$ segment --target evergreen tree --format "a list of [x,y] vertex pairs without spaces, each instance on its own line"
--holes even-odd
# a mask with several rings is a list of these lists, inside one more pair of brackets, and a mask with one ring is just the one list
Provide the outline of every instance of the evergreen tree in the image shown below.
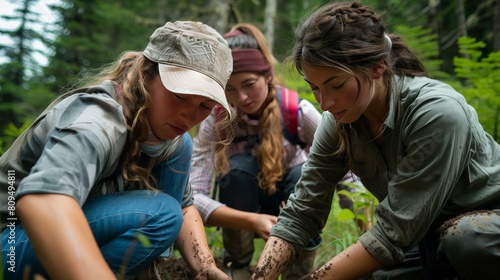
[[0,131],[4,131],[9,124],[16,126],[21,126],[23,122],[29,120],[33,111],[26,99],[24,93],[30,89],[29,78],[39,72],[39,66],[33,56],[41,51],[35,47],[35,42],[44,43],[44,38],[33,28],[39,23],[39,14],[33,11],[33,7],[38,0],[24,0],[22,1],[11,1],[16,7],[13,15],[6,15],[2,16],[3,19],[10,22],[19,23],[19,26],[12,30],[8,30],[4,28],[0,29],[1,34],[10,38],[11,43],[4,42],[0,43],[0,54],[8,59],[0,68]]
[[49,82],[52,92],[61,93],[69,85],[78,79],[82,73],[99,68],[116,60],[122,52],[130,50],[142,51],[146,45],[152,31],[165,22],[157,17],[161,1],[132,1],[128,0],[116,1],[90,0],[62,0],[60,5],[56,5],[51,8],[62,17],[57,27],[60,31],[60,35],[53,45],[53,54],[49,59],[49,63],[44,70],[44,76]]

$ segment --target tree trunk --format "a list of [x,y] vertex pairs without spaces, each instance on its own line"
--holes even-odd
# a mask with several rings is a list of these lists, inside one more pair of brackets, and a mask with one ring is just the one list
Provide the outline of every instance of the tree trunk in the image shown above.
[[208,24],[218,31],[219,33],[223,34],[228,31],[228,19],[230,11],[230,4],[231,0],[211,0],[210,3],[211,11],[213,11],[212,16],[209,21]]
[[168,0],[160,0],[162,1],[158,1],[158,11],[157,20],[160,22],[164,22],[166,18],[165,10],[166,12],[167,10],[168,4]]
[[277,6],[277,0],[267,0],[266,2],[265,15],[265,20],[264,24],[265,28],[265,36],[271,53],[273,52],[274,38],[274,25],[276,16]]
[[464,0],[458,0],[457,3],[456,10],[458,21],[458,25],[459,30],[458,35],[460,37],[467,37],[467,29],[465,17],[464,6]]
[[500,51],[500,0],[496,0],[493,4],[493,51]]
[[441,30],[439,23],[438,12],[438,7],[440,3],[440,0],[429,0],[428,3],[429,7],[428,16],[430,24],[431,29],[435,32],[433,33],[439,34]]

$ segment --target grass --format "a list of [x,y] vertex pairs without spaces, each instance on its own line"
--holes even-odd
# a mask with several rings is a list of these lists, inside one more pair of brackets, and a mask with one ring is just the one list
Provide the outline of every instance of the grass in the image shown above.
[[[323,241],[317,253],[315,263],[315,268],[325,263],[357,240],[360,234],[356,223],[354,220],[344,221],[342,219],[338,220],[338,214],[340,213],[341,209],[338,202],[338,197],[336,194],[332,205],[332,209],[325,227],[321,234]],[[217,230],[215,227],[206,228],[207,237],[209,245],[215,257],[221,257],[223,253],[222,236],[221,230]],[[252,260],[251,265],[256,265],[265,244],[264,240],[260,238],[256,238],[254,241],[255,251]]]

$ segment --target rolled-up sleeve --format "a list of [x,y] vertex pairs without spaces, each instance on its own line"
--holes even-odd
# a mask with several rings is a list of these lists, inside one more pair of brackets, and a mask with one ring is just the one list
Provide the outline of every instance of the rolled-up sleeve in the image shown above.
[[75,198],[82,206],[91,190],[102,174],[111,174],[116,165],[126,140],[126,125],[121,106],[107,94],[83,94],[70,97],[63,101],[51,110],[40,124],[34,130],[35,138],[27,145],[37,145],[43,147],[43,151],[27,177],[22,180],[16,194],[18,197],[30,193],[55,193],[68,195]]

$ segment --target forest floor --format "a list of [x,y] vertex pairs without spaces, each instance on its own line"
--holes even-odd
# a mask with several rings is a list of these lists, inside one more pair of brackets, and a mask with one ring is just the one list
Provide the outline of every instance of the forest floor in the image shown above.
[[[182,257],[171,257],[169,258],[162,258],[157,262],[158,266],[158,270],[161,280],[185,280],[194,279],[194,276],[191,271]],[[140,280],[157,280],[156,276],[152,273],[149,275],[141,275]],[[222,269],[223,262],[222,261],[222,257],[216,257],[215,259],[218,267]]]

